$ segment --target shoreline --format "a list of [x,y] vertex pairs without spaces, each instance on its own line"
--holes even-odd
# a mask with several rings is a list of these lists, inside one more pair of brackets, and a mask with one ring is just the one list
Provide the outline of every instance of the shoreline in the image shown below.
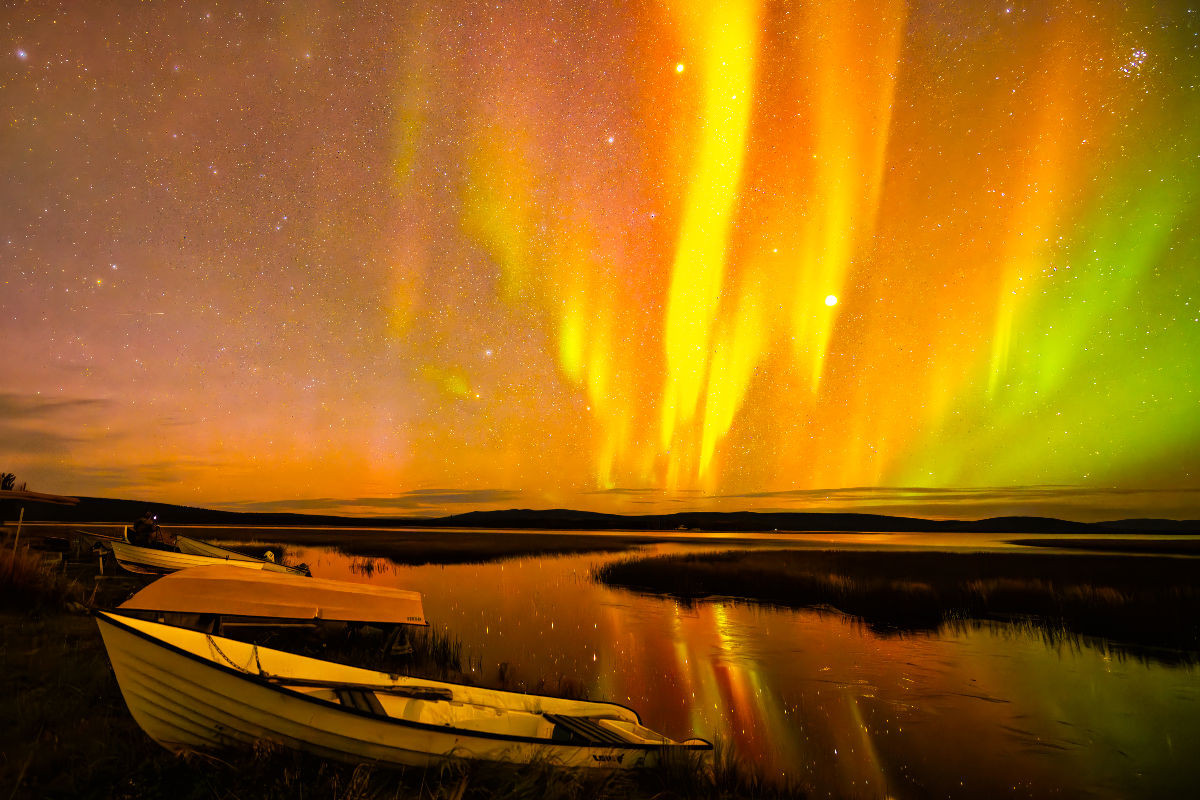
[[1200,556],[1200,539],[1168,539],[1155,536],[1148,536],[1144,538],[1124,539],[1113,538],[1107,539],[1081,538],[1068,539],[1058,538],[1047,538],[1012,540],[1008,543],[1028,547],[1065,549],[1072,550],[1089,550],[1108,553],[1169,555],[1184,556]]
[[[20,550],[0,549],[0,555],[22,566],[18,571],[0,562],[0,621],[0,667],[11,689],[0,699],[0,717],[10,721],[0,731],[0,786],[10,787],[11,797],[135,798],[168,796],[181,800],[220,797],[247,797],[283,800],[298,797],[389,797],[398,800],[462,800],[468,798],[557,796],[609,800],[642,800],[758,796],[769,798],[803,798],[801,786],[779,783],[720,747],[711,761],[685,756],[640,773],[584,773],[559,769],[550,764],[495,764],[449,759],[428,767],[384,768],[329,761],[266,742],[212,753],[172,753],[151,740],[129,714],[90,609],[119,604],[128,593],[153,579],[100,575],[97,562],[61,562],[51,569],[42,562],[42,554],[22,544]],[[586,690],[572,676],[549,674],[527,677],[500,668],[488,679],[477,662],[465,672],[463,645],[454,635],[427,629],[413,633],[413,648],[400,672],[497,689],[575,698],[586,697]],[[94,606],[87,598],[89,577],[107,591]],[[313,655],[337,662],[350,653],[324,653],[325,643],[315,641]],[[355,654],[355,663],[366,660],[373,643],[367,642]],[[360,665],[389,670],[401,665],[380,662]],[[41,591],[34,591],[33,579],[42,580]],[[288,651],[303,652],[304,647],[285,647]]]

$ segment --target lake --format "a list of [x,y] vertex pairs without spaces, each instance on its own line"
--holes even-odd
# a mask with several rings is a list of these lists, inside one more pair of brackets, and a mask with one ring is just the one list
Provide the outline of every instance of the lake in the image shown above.
[[[517,681],[564,675],[581,680],[592,699],[612,700],[637,709],[646,724],[675,738],[722,738],[741,756],[804,782],[817,796],[894,797],[1064,796],[1069,797],[1192,796],[1200,776],[1200,669],[1141,659],[1108,650],[1101,642],[1052,641],[1031,627],[989,622],[944,626],[935,634],[882,635],[836,613],[774,609],[720,598],[692,604],[599,585],[590,576],[595,567],[627,553],[522,558],[480,565],[397,566],[388,561],[288,545],[287,558],[308,563],[314,575],[422,591],[428,620],[460,637],[473,668],[493,680],[500,668]],[[930,537],[839,534],[805,538],[802,545],[877,546],[881,540],[901,547],[930,546]],[[937,547],[1003,549],[1011,535],[937,537]],[[693,539],[646,546],[641,553],[669,553],[716,549]],[[758,543],[776,545],[784,540],[766,534]]]

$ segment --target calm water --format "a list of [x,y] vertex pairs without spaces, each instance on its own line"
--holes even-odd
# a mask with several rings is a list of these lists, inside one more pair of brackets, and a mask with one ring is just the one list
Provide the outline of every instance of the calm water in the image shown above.
[[[810,785],[818,796],[895,797],[1065,796],[1070,797],[1192,796],[1200,777],[1200,669],[1143,662],[1095,647],[1047,644],[1037,633],[1001,624],[944,629],[935,635],[882,636],[836,614],[768,609],[725,600],[691,605],[598,585],[589,577],[594,567],[624,554],[528,558],[483,565],[405,567],[321,549],[289,547],[287,557],[308,563],[314,575],[419,590],[432,624],[458,635],[489,678],[505,663],[517,680],[564,674],[582,680],[592,698],[614,700],[638,709],[647,724],[674,737],[723,737],[744,755]],[[647,546],[647,553],[711,549],[701,543]],[[919,536],[905,535],[890,540],[905,546],[922,543]],[[1002,546],[1003,537],[953,544]],[[829,537],[851,547],[859,541],[851,535]]]

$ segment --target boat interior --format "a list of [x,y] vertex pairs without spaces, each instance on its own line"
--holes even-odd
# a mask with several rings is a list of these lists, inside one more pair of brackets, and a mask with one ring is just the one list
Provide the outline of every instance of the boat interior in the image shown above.
[[604,716],[578,716],[549,713],[523,712],[488,705],[456,701],[450,692],[432,687],[401,687],[385,690],[339,686],[316,687],[283,682],[279,685],[318,698],[381,717],[499,735],[541,739],[557,744],[626,746],[631,745],[671,745],[673,741],[632,721]]

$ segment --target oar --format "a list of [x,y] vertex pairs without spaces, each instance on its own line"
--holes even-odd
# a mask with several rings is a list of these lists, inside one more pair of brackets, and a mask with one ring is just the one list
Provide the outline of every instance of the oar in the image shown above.
[[81,534],[103,540],[116,541],[123,541],[122,537],[110,536],[105,534],[75,529],[76,533]]

